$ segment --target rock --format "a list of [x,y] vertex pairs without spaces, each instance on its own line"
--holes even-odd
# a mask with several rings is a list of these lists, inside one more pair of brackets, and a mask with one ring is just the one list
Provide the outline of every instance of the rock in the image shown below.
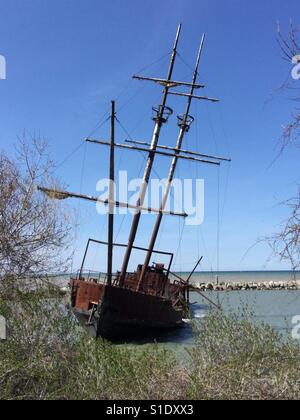
[[[218,283],[202,283],[195,285],[194,284],[194,288],[204,292],[209,291],[223,292],[228,291],[249,291],[247,290],[257,291],[255,290],[261,291],[278,290],[276,291],[285,290],[292,290],[290,291],[300,290],[300,280],[295,281],[288,281],[290,282],[278,281],[262,282],[258,283],[252,282],[246,283],[230,282],[226,283],[222,282]],[[68,288],[61,288],[61,293],[68,293]]]

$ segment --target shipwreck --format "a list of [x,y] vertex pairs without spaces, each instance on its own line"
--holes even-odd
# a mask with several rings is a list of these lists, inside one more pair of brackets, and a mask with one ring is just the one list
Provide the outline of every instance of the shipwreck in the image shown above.
[[[110,140],[85,139],[87,143],[108,147],[110,151],[110,168],[109,179],[112,180],[108,199],[101,202],[108,207],[108,237],[106,242],[89,238],[81,268],[76,276],[70,280],[71,294],[71,305],[75,313],[95,328],[96,336],[111,340],[118,340],[140,335],[150,331],[162,331],[182,326],[189,308],[189,285],[191,277],[200,264],[201,258],[197,263],[186,281],[172,271],[173,254],[155,249],[163,217],[169,215],[175,217],[188,217],[186,213],[166,212],[166,205],[177,165],[180,160],[188,160],[203,164],[220,165],[222,161],[229,161],[230,159],[187,150],[183,148],[184,137],[189,131],[194,121],[194,117],[190,115],[192,100],[218,102],[218,99],[195,94],[195,91],[204,88],[203,84],[198,83],[198,72],[206,35],[202,36],[192,80],[188,82],[172,80],[181,28],[179,24],[171,55],[168,72],[166,78],[145,77],[137,75],[132,77],[142,82],[152,82],[163,88],[161,103],[152,109],[154,126],[151,142],[145,142],[130,140],[119,144],[115,140],[116,105],[113,100],[111,108],[111,136]],[[147,154],[142,186],[138,200],[135,206],[116,201],[114,189],[115,173],[115,148],[121,148],[132,152],[137,151]],[[158,155],[171,159],[171,164],[161,203],[159,209],[144,208],[144,201],[155,158]],[[161,129],[167,123],[174,111],[167,105],[169,95],[180,96],[186,103],[183,114],[178,115],[178,138],[174,147],[166,146],[159,143]],[[104,278],[91,278],[85,275],[84,266],[91,242],[107,247],[107,266]],[[135,207],[131,230],[126,244],[114,243],[114,211],[116,207]],[[158,214],[148,248],[137,247],[135,243],[142,215],[145,211]],[[99,203],[99,198],[50,188],[40,187],[39,189],[50,197],[56,199],[77,198]],[[134,272],[127,272],[132,252],[136,249],[145,253],[145,258]],[[125,251],[123,263],[118,272],[113,273],[113,260],[114,250],[121,246]],[[149,264],[154,253],[159,260],[159,256],[169,257],[168,267],[161,263]]]

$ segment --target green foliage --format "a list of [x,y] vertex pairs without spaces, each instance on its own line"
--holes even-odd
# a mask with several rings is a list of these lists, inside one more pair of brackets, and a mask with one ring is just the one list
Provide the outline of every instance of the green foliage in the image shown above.
[[210,314],[206,320],[196,329],[197,339],[196,344],[191,352],[191,356],[194,363],[194,367],[191,377],[191,398],[208,399],[299,399],[300,395],[299,369],[300,365],[300,348],[296,342],[284,338],[269,325],[263,324],[258,325],[253,322],[252,317],[246,313],[225,315],[219,312]]
[[300,358],[299,345],[282,337],[268,325],[255,325],[247,314],[234,314],[226,316],[220,312],[212,313],[195,328],[196,342],[189,352],[190,362],[182,366],[175,353],[159,345],[135,346],[113,345],[104,341],[96,341],[80,328],[74,316],[67,309],[58,293],[53,289],[37,289],[34,294],[10,288],[9,294],[10,300],[0,296],[0,312],[8,319],[8,339],[0,343],[0,399],[84,399],[155,399],[159,400],[172,399],[299,399],[300,395]]
[[[15,293],[13,304],[0,298],[0,312],[8,319],[8,340],[0,343],[0,399],[7,399],[157,399],[178,398],[182,396],[181,370],[174,356],[157,345],[143,346],[137,349],[132,347],[116,346],[104,341],[96,341],[79,327],[74,317],[61,302],[61,298],[53,296],[53,289],[47,300],[43,289],[41,298],[40,292],[23,294],[19,291]],[[178,387],[176,381],[181,383]]]

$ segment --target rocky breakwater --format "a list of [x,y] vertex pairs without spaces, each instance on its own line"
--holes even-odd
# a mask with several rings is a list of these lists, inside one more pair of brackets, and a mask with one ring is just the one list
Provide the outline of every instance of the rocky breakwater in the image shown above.
[[203,291],[217,291],[221,292],[238,291],[281,291],[285,290],[290,291],[295,291],[300,290],[300,281],[299,281],[280,282],[270,281],[272,282],[249,283],[239,283],[235,282],[225,283],[203,283],[195,285],[191,285],[191,289]]

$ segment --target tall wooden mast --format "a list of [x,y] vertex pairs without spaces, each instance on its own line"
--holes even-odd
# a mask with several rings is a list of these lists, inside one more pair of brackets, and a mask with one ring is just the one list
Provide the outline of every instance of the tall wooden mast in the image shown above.
[[110,171],[109,200],[109,204],[108,227],[108,245],[107,268],[107,283],[110,287],[112,283],[112,277],[113,255],[113,239],[114,227],[115,191],[114,185],[115,179],[114,161],[115,139],[115,101],[111,101],[111,133],[110,156]]
[[[148,158],[144,174],[143,181],[138,201],[137,202],[137,207],[143,206],[149,181],[151,175],[152,169],[161,129],[162,125],[166,122],[165,116],[167,99],[169,90],[172,85],[165,83],[165,86],[161,103],[157,110],[157,114],[155,118],[155,124]],[[141,211],[137,210],[134,216],[130,234],[121,272],[120,281],[120,286],[123,286],[126,276],[128,266],[135,240],[141,216]],[[171,81],[177,52],[177,48],[181,30],[181,25],[179,25],[176,36],[171,58],[166,82]]]
[[[111,137],[110,141],[91,139],[86,139],[87,142],[110,147],[110,180],[109,197],[104,200],[96,197],[54,189],[39,187],[39,189],[53,199],[63,200],[69,198],[76,198],[99,203],[109,206],[108,227],[107,285],[112,285],[114,214],[115,207],[129,208],[135,210],[134,216],[120,275],[119,286],[124,287],[128,266],[132,251],[135,247],[134,244],[142,212],[157,213],[157,218],[140,277],[136,289],[140,290],[152,256],[163,216],[168,215],[183,217],[187,217],[187,213],[170,212],[166,210],[166,206],[178,162],[180,159],[215,165],[220,165],[221,161],[230,161],[230,159],[218,156],[214,156],[187,150],[182,148],[184,136],[189,130],[194,118],[189,115],[191,104],[193,99],[203,100],[218,103],[218,99],[205,96],[194,95],[195,89],[200,89],[205,86],[197,83],[198,70],[205,40],[205,35],[203,35],[197,57],[196,65],[193,76],[192,83],[181,81],[172,80],[172,76],[177,53],[177,48],[181,31],[181,26],[179,24],[172,52],[167,78],[165,79],[134,75],[134,79],[153,82],[164,87],[161,103],[157,108],[153,108],[155,115],[153,119],[155,123],[151,142],[131,141],[135,146],[115,142],[115,101],[111,105]],[[144,173],[143,182],[136,205],[122,202],[115,200],[115,175],[114,160],[115,148],[144,152],[148,154],[147,164]],[[143,206],[156,154],[172,158],[167,182],[160,207],[156,209]],[[185,114],[178,116],[179,133],[177,140],[176,147],[165,146],[159,144],[159,138],[162,126],[173,112],[167,105],[168,94],[187,98]],[[190,88],[188,93],[175,91],[171,89],[182,86]]]
[[[194,92],[195,86],[197,81],[199,65],[203,49],[205,39],[205,35],[203,35],[198,53],[195,69],[189,95],[188,96],[187,104],[186,109],[184,115],[179,118],[179,125],[180,129],[175,150],[175,156],[174,156],[171,164],[167,183],[166,184],[160,208],[162,211],[165,209],[168,199],[169,195],[180,153],[185,133],[189,130],[190,126],[189,122],[193,121],[189,114]],[[159,213],[157,217],[156,223],[153,232],[147,254],[145,259],[142,271],[137,288],[139,290],[145,276],[146,271],[149,265],[153,251],[157,238],[163,217],[163,213]]]

